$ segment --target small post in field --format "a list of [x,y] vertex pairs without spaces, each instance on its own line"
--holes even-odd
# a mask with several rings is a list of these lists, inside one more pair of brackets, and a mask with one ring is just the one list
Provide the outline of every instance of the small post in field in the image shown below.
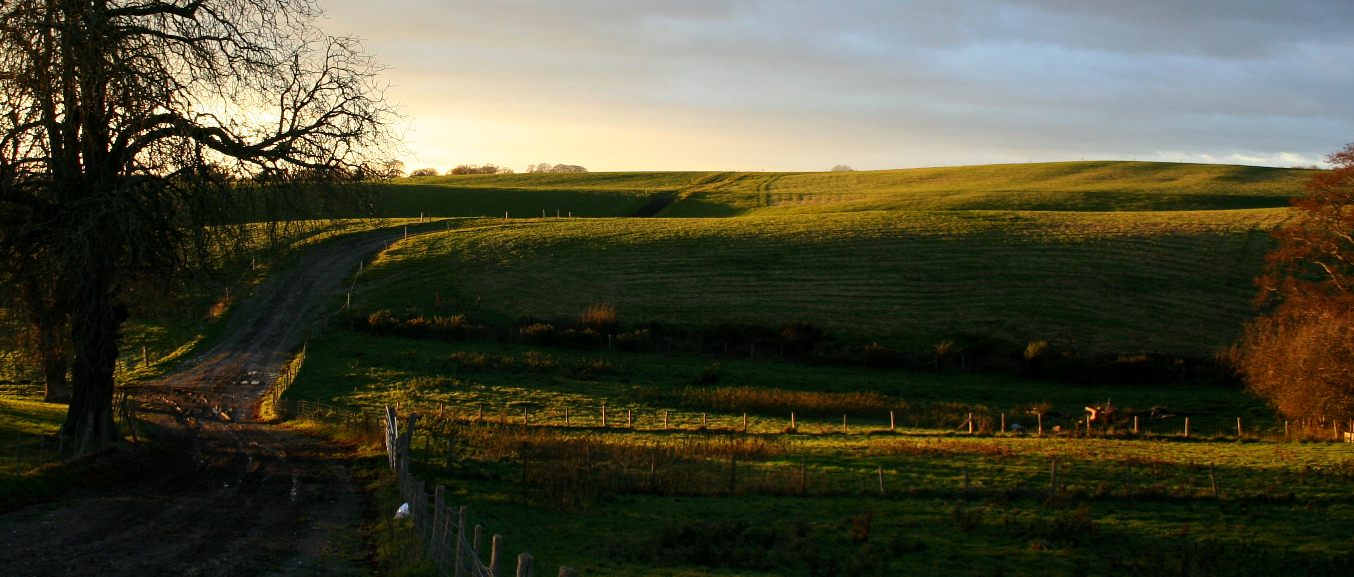
[[504,213],[504,221],[507,221],[509,218],[509,213],[510,212],[506,211]]
[[796,431],[797,429],[796,416],[794,412],[790,412],[790,431]]
[[1037,425],[1038,435],[1041,436],[1043,435],[1042,412],[1038,412],[1040,413],[1036,413],[1037,417]]
[[143,366],[148,367],[150,366],[150,361],[148,352],[148,348],[142,345],[141,350],[143,358]]
[[626,416],[627,428],[633,428],[632,411],[631,409],[626,409]]
[[516,576],[519,577],[533,577],[533,573],[534,557],[529,553],[521,553],[518,557]]
[[565,426],[568,427],[570,426],[570,415],[569,408],[567,405],[564,409],[564,416]]
[[665,410],[663,414],[663,429],[668,431],[669,425],[669,415],[670,411]]
[[895,411],[890,411],[889,413],[890,427],[890,431],[895,431],[896,429],[895,415]]
[[745,434],[748,432],[748,415],[747,412],[743,413],[743,425],[742,429]]
[[1284,424],[1284,437],[1286,440],[1289,436],[1289,421],[1285,419]]
[[1139,431],[1139,416],[1135,414],[1133,422],[1133,433],[1138,435]]
[[999,432],[1006,432],[1006,416],[1003,411],[1000,415],[1000,427]]
[[499,534],[494,534],[491,539],[491,552],[490,561],[488,569],[489,574],[496,577],[498,576],[502,558],[503,536]]
[[601,424],[602,428],[608,427],[607,410],[606,404],[605,403],[601,405]]
[[1236,419],[1236,424],[1237,436],[1240,437],[1243,435],[1242,423],[1242,419],[1238,416]]
[[968,418],[967,423],[968,433],[971,434],[974,432],[973,421],[973,414],[968,412]]
[[529,426],[529,407],[524,405],[523,408],[523,426]]
[[1188,439],[1190,435],[1189,418],[1185,416],[1184,423],[1184,437]]
[[848,428],[847,419],[847,415],[843,414],[842,422],[843,430],[843,434],[847,434],[849,432]]
[[707,414],[703,412],[701,416],[701,428],[704,429],[708,428]]

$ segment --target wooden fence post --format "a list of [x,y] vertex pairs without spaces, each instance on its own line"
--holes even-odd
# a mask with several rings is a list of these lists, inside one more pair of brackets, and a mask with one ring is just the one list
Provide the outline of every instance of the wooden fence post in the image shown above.
[[601,406],[601,416],[602,428],[606,428],[608,426],[607,417],[607,408],[605,402]]
[[896,429],[895,415],[895,411],[890,410],[889,413],[890,431],[895,431]]
[[703,412],[701,418],[701,428],[703,429],[707,429],[708,427],[707,413]]
[[663,416],[663,429],[668,431],[669,425],[669,411],[665,409]]
[[1000,428],[999,432],[1006,432],[1006,416],[1004,412],[1000,413]]
[[967,423],[968,433],[971,434],[974,432],[973,421],[973,414],[968,412],[968,418]]
[[569,408],[567,405],[564,409],[564,413],[565,427],[570,427],[570,413]]
[[528,553],[521,553],[518,557],[516,576],[519,577],[533,577],[533,569],[534,559],[532,555]]
[[1242,419],[1238,416],[1236,419],[1236,424],[1237,436],[1240,437],[1243,435],[1242,423]]
[[[436,485],[434,492],[434,499],[432,525],[434,529],[428,534],[429,557],[435,561],[441,557],[440,553],[442,543],[438,538],[438,530],[447,520],[443,518],[446,514],[444,502],[445,490],[444,485]],[[457,557],[459,561],[459,550]]]
[[627,428],[633,428],[632,409],[626,409],[626,420]]
[[843,414],[842,422],[843,428],[843,433],[846,434],[849,432],[847,421],[847,415]]
[[498,577],[502,558],[503,536],[498,534],[494,534],[491,540],[491,550],[490,563],[488,568],[490,577]]
[[1043,435],[1042,412],[1036,413],[1037,419],[1038,435],[1041,436]]
[[790,431],[796,431],[797,429],[796,416],[794,412],[790,412]]
[[1133,433],[1138,435],[1139,431],[1139,416],[1135,414],[1133,422]]
[[1185,417],[1184,422],[1184,437],[1189,439],[1190,434],[1189,421],[1189,417]]
[[742,428],[745,435],[748,431],[748,415],[745,411],[743,414],[743,426]]

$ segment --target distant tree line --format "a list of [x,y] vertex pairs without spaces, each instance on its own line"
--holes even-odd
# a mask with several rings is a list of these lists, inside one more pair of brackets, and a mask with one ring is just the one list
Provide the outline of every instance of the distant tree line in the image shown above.
[[539,163],[541,164],[528,165],[527,172],[530,173],[585,173],[589,171],[583,166],[562,164],[554,165],[547,163]]

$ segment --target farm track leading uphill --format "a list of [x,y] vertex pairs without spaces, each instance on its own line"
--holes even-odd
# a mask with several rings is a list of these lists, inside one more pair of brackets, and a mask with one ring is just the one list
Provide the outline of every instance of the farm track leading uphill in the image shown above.
[[169,431],[164,440],[170,449],[122,486],[82,492],[63,502],[29,507],[0,517],[0,570],[6,576],[69,575],[134,576],[161,575],[233,576],[238,575],[359,575],[367,572],[360,559],[365,553],[361,536],[362,496],[346,468],[344,450],[312,437],[257,422],[252,413],[257,398],[278,373],[289,353],[299,344],[305,328],[322,313],[318,307],[342,288],[342,282],[364,258],[400,236],[395,232],[383,232],[332,241],[304,253],[294,267],[268,279],[233,316],[219,342],[167,377],[135,392],[143,407],[142,416]]

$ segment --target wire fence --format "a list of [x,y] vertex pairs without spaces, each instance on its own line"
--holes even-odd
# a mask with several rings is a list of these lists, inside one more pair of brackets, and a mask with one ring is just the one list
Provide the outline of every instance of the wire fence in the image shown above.
[[[270,407],[278,418],[314,420],[356,433],[376,433],[382,436],[389,466],[395,475],[401,497],[408,506],[408,514],[420,545],[420,552],[437,570],[441,577],[502,577],[509,561],[504,555],[502,535],[494,534],[485,540],[485,527],[470,522],[467,507],[446,502],[444,485],[437,485],[430,492],[426,483],[415,475],[412,469],[414,459],[412,445],[420,416],[416,412],[401,419],[395,409],[387,407],[380,416],[361,410],[293,399],[275,399]],[[515,560],[515,576],[530,577],[534,575],[534,557],[529,553],[520,553]],[[559,575],[577,575],[571,568],[561,566]]]

